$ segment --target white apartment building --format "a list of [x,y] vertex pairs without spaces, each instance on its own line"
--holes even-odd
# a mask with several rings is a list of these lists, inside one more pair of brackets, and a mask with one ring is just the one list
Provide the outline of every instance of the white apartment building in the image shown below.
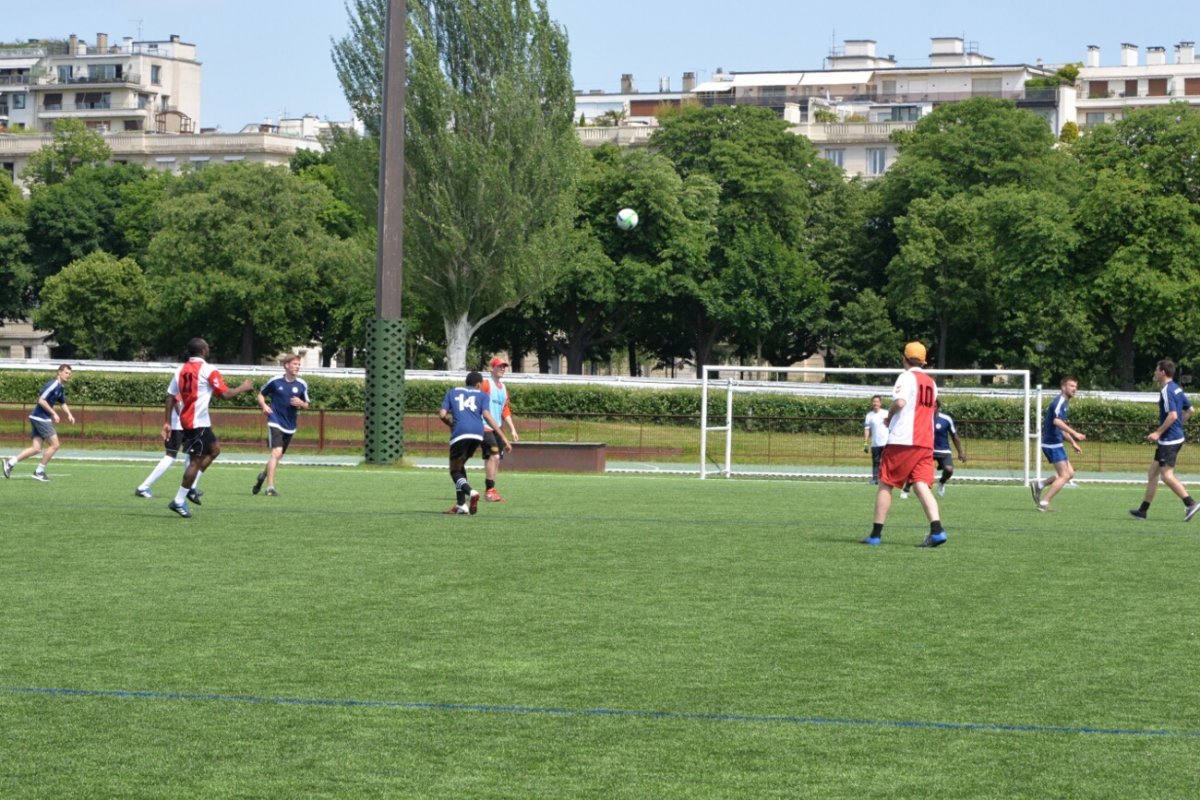
[[201,65],[196,59],[196,47],[173,35],[166,41],[136,41],[130,37],[111,45],[107,33],[98,33],[91,45],[72,34],[64,41],[32,41],[22,45],[0,45],[0,129],[52,131],[55,121],[67,117],[79,118],[90,128],[107,132],[194,132],[201,109]]
[[1123,117],[1129,110],[1183,101],[1193,105],[1200,105],[1200,63],[1196,62],[1195,42],[1183,41],[1174,46],[1173,62],[1168,63],[1166,48],[1161,46],[1148,46],[1142,59],[1137,44],[1121,43],[1120,64],[1112,66],[1101,66],[1101,48],[1093,44],[1087,48],[1086,58],[1079,75],[1079,94],[1076,100],[1076,121],[1081,127],[1112,122]]
[[712,79],[697,86],[693,95],[703,104],[760,105],[770,107],[793,125],[792,132],[807,136],[827,159],[841,167],[848,176],[860,175],[869,178],[883,174],[896,157],[896,149],[889,137],[894,130],[911,128],[937,105],[982,96],[1008,99],[1045,117],[1056,134],[1066,121],[1075,119],[1059,114],[1062,90],[1024,88],[1027,80],[1052,74],[1052,70],[1039,65],[1019,64],[999,65],[959,37],[934,37],[927,67],[898,67],[893,56],[877,56],[875,40],[862,39],[846,40],[841,48],[835,48],[826,59],[827,69],[790,72],[759,72],[715,73]]

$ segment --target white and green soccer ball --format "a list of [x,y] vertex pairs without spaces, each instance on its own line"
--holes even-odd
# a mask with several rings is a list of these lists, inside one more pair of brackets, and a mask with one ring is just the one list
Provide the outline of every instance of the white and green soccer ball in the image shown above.
[[616,214],[616,221],[619,228],[626,231],[634,229],[637,225],[639,220],[637,212],[629,208],[623,208]]

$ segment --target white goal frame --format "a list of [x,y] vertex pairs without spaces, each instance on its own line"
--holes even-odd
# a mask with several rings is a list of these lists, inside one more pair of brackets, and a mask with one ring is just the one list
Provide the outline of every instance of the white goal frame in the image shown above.
[[[817,396],[847,396],[868,398],[880,392],[877,386],[840,384],[835,387],[822,383],[782,383],[775,381],[741,379],[733,377],[721,378],[721,374],[740,373],[762,376],[803,374],[834,375],[838,374],[895,376],[905,371],[899,368],[805,367],[782,367],[731,365],[706,365],[702,367],[701,391],[699,476],[702,481],[709,476],[708,462],[708,441],[710,433],[725,433],[723,468],[713,473],[729,478],[739,475],[756,475],[761,473],[735,472],[732,463],[732,444],[734,428],[733,399],[736,392],[750,393],[777,392],[797,394],[802,391]],[[926,373],[932,376],[1005,376],[1017,380],[1020,386],[1004,391],[997,389],[996,394],[1012,397],[1018,390],[1023,401],[1023,484],[1031,480],[1031,469],[1038,465],[1032,451],[1040,434],[1040,420],[1031,417],[1034,399],[1030,370],[1004,370],[927,369]],[[717,426],[708,425],[709,392],[724,387],[726,398],[725,424]],[[827,477],[855,477],[830,473]]]

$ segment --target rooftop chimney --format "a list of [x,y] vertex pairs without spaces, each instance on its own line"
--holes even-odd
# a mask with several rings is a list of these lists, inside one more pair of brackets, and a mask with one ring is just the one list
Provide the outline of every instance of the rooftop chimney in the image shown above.
[[682,91],[686,93],[694,91],[697,84],[697,81],[695,72],[684,72],[682,78]]
[[1125,67],[1132,66],[1137,66],[1138,62],[1138,45],[1127,43],[1121,43],[1121,66]]
[[74,56],[77,55],[78,43],[78,38],[76,34],[73,33],[69,35],[68,44],[68,55]]
[[95,46],[98,53],[103,53],[107,51],[108,47],[108,35],[105,33],[96,33],[96,42]]
[[633,75],[629,73],[621,75],[621,94],[631,94],[636,92],[634,84]]
[[1151,46],[1147,48],[1146,61],[1146,65],[1162,65],[1166,64],[1166,56],[1165,47],[1157,46]]
[[1087,49],[1087,53],[1085,62],[1085,66],[1091,68],[1100,67],[1100,47],[1095,45],[1089,45]]
[[1191,41],[1181,41],[1176,47],[1176,63],[1181,64],[1191,64],[1195,63],[1195,43]]

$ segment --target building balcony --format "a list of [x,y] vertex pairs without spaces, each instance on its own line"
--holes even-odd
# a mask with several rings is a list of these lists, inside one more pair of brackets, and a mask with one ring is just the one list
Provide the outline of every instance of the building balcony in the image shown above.
[[64,80],[52,75],[37,84],[37,88],[44,90],[56,88],[60,89],[65,86],[82,86],[97,87],[110,86],[117,87],[142,86],[142,75],[131,73],[126,75],[101,77],[95,76],[79,76]]
[[140,107],[134,103],[92,102],[79,103],[70,102],[58,104],[48,104],[41,107],[41,117],[56,118],[62,116],[81,116],[85,118],[92,116],[111,116],[113,112],[119,112],[122,116],[135,115],[144,116],[150,114],[152,109],[145,107]]
[[791,133],[804,136],[814,143],[826,144],[839,143],[876,143],[883,144],[889,142],[892,133],[896,131],[911,131],[915,129],[917,122],[879,122],[877,123],[817,123],[796,125],[788,129]]
[[21,75],[0,75],[0,86],[28,86],[31,82],[31,76],[27,74]]
[[610,143],[621,147],[646,145],[656,128],[651,126],[609,126],[605,127],[579,127],[575,129],[579,140],[585,147],[598,147],[603,144]]

